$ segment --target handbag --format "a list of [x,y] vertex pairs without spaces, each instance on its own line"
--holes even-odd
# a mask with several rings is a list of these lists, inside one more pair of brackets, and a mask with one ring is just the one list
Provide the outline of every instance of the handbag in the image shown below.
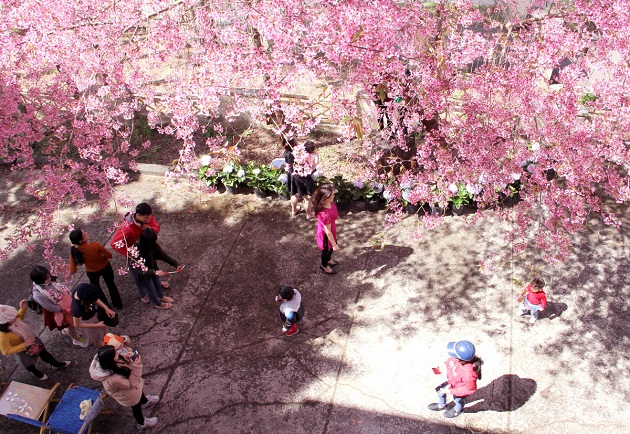
[[99,306],[97,306],[97,317],[98,321],[102,321],[106,326],[111,327],[116,327],[119,323],[119,318],[117,312],[113,318],[110,318],[107,314],[104,309]]
[[26,353],[27,354],[32,357],[37,357],[41,351],[44,347],[43,345],[38,343],[34,343],[27,348]]
[[41,305],[36,301],[35,300],[32,293],[31,293],[27,301],[27,306],[38,314],[42,314],[43,310]]

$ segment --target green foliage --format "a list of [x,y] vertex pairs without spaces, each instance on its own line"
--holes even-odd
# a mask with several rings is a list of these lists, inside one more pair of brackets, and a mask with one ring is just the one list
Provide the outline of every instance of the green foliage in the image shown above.
[[202,166],[199,170],[199,175],[201,180],[205,181],[208,186],[217,186],[222,183],[222,175],[221,177],[222,172],[217,172],[214,168],[207,166]]
[[246,180],[246,184],[251,187],[264,191],[269,191],[278,193],[286,190],[284,184],[279,180],[279,176],[284,172],[267,165],[259,165],[253,162],[249,162],[245,168]]
[[337,203],[342,202],[353,199],[353,195],[354,185],[350,182],[344,180],[342,175],[339,174],[334,177],[329,179],[329,183],[331,183],[335,188],[336,192],[334,201]]
[[213,138],[217,137],[221,135],[221,133],[215,130],[214,126],[212,124],[208,124],[204,129],[203,132],[203,136],[207,138]]
[[579,98],[579,103],[583,105],[586,105],[586,103],[594,101],[596,101],[598,98],[595,94],[589,93],[588,92],[584,94]]
[[232,162],[228,162],[223,168],[221,174],[221,179],[222,183],[226,186],[233,187],[237,187],[245,183],[246,177],[245,169],[240,165],[236,163]]
[[130,139],[130,143],[134,145],[140,144],[150,139],[151,135],[151,129],[146,118],[136,118],[132,125],[132,129]]
[[456,194],[450,197],[450,201],[457,207],[468,205],[473,201],[473,197],[467,190],[464,184],[459,183],[457,186],[458,190]]
[[384,189],[383,185],[376,181],[369,181],[365,183],[364,188],[360,190],[361,192],[361,197],[365,200],[369,201],[380,200],[384,197],[382,195]]

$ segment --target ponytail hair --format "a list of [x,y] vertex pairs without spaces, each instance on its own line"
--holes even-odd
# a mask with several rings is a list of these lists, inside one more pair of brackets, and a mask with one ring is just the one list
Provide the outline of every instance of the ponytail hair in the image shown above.
[[84,264],[83,254],[74,246],[78,246],[81,242],[83,238],[83,232],[81,228],[77,228],[70,232],[69,237],[72,244],[71,251],[71,256],[74,261],[79,265]]
[[476,356],[469,362],[473,364],[473,368],[474,372],[477,374],[477,379],[480,380],[482,379],[482,371],[481,366],[482,366],[484,362],[483,361],[480,357]]

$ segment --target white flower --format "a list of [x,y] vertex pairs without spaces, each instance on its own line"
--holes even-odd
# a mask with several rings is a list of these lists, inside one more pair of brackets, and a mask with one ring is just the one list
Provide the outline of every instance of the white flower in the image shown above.
[[371,182],[370,185],[371,190],[378,194],[382,193],[384,188],[383,184],[382,184],[375,182]]
[[262,171],[258,168],[256,168],[252,170],[252,173],[255,175],[259,175],[261,172]]
[[467,192],[471,195],[476,195],[482,192],[482,188],[480,185],[476,184],[466,184],[466,188]]
[[410,189],[403,189],[401,194],[403,199],[408,202],[410,197],[411,191]]
[[200,160],[202,165],[205,166],[209,165],[212,159],[213,158],[209,155],[203,155]]
[[520,180],[521,176],[521,173],[512,173],[511,176],[514,181]]
[[283,184],[287,184],[288,180],[288,175],[286,174],[282,174],[278,177],[278,181],[282,183]]
[[358,188],[359,189],[363,189],[365,187],[365,183],[359,180],[354,180],[353,183],[354,187]]
[[537,142],[531,142],[531,150],[534,151],[534,152],[539,150],[541,145]]
[[223,172],[226,173],[231,173],[234,169],[234,167],[232,163],[228,163],[225,167],[224,165]]
[[246,177],[245,176],[245,171],[243,169],[239,169],[237,173],[237,177],[242,178]]
[[453,183],[451,183],[450,185],[449,183],[448,190],[453,194],[459,193],[458,192],[458,188],[457,184]]
[[400,183],[401,190],[402,189],[412,189],[414,186],[414,182],[411,180],[407,180],[405,181]]
[[383,193],[383,198],[388,202],[393,200],[395,196],[394,195],[390,190],[385,190]]
[[479,174],[478,183],[483,185],[487,184],[487,175],[484,173]]

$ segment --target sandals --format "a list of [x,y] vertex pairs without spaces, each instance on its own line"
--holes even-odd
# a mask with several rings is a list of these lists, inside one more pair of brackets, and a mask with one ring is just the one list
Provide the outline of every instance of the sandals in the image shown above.
[[339,264],[339,262],[337,261],[331,260],[329,261],[328,262],[328,266],[335,266]]
[[320,269],[326,274],[330,275],[334,275],[338,273],[333,269],[331,268],[332,271],[330,272],[326,271],[325,267],[324,267],[320,265]]
[[165,281],[162,281],[161,284],[162,289],[169,289],[170,287],[170,286],[169,282]]
[[163,296],[160,300],[163,302],[168,303],[172,303],[174,301],[171,297],[165,296]]
[[146,304],[148,304],[150,301],[148,296],[143,296],[145,297],[141,297],[141,301]]
[[164,302],[159,305],[156,305],[156,309],[164,310],[172,308],[172,303],[168,302]]

